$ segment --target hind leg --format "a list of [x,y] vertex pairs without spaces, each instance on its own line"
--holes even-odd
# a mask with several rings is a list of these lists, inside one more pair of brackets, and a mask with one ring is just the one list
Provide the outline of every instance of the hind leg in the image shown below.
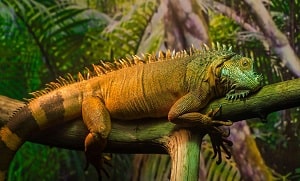
[[103,102],[97,97],[88,97],[83,99],[82,106],[82,114],[83,120],[88,129],[90,133],[86,136],[85,143],[85,151],[88,162],[95,166],[100,177],[101,176],[100,172],[102,168],[103,164],[102,152],[105,147],[107,142],[107,138],[111,130],[111,122],[110,115]]

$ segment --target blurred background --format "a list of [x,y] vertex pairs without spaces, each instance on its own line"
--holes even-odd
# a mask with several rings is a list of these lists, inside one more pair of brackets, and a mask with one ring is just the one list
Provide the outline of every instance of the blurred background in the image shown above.
[[[100,60],[109,61],[142,53],[154,53],[165,49],[178,50],[188,49],[191,45],[198,48],[203,43],[210,45],[214,42],[231,45],[234,51],[254,59],[256,68],[264,77],[264,85],[300,77],[300,0],[153,0],[0,0],[0,94],[16,99],[29,98],[28,93],[43,88],[45,84],[69,73],[75,76],[78,72],[82,72],[86,67],[91,68],[92,63],[97,64]],[[202,180],[300,180],[300,127],[300,107],[272,113],[263,122],[259,119],[236,122],[231,129],[231,139],[234,140],[233,159],[224,161],[221,165],[217,166],[211,158],[213,153],[209,143],[209,139],[205,139],[202,146],[201,168],[199,172]],[[96,171],[91,167],[84,172],[86,162],[83,152],[52,147],[27,142],[17,154],[9,170],[9,180],[97,180]],[[166,155],[137,155],[113,154],[112,167],[108,167],[110,178],[104,176],[103,180],[168,180],[170,175],[170,158]]]

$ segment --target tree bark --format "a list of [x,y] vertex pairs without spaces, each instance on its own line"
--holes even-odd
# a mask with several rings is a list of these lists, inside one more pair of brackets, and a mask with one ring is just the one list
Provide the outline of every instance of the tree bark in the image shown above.
[[197,48],[203,43],[210,44],[208,33],[208,28],[207,21],[203,12],[201,8],[195,0],[181,1],[183,0],[165,0],[161,2],[163,2],[167,10],[164,17],[165,30],[165,43],[169,46],[166,48],[173,50],[183,50],[189,48],[192,44]]
[[243,180],[247,181],[268,180],[274,180],[271,170],[266,166],[256,145],[255,139],[251,135],[250,130],[246,122],[247,121],[241,121],[234,124],[231,128],[231,134],[229,138],[234,144],[232,148],[232,154],[234,159],[237,164],[243,178]]
[[300,77],[300,62],[299,58],[294,51],[289,42],[287,37],[278,29],[270,14],[265,7],[262,2],[263,1],[251,0],[244,0],[248,5],[251,9],[252,12],[256,18],[257,21],[256,21],[259,27],[264,34],[270,45],[283,62],[296,76]]
[[246,22],[246,20],[242,17],[237,14],[235,10],[227,6],[222,3],[220,3],[216,1],[214,1],[213,4],[213,8],[218,12],[228,17],[234,21],[234,22],[238,24],[246,30],[250,32],[251,32],[255,33],[260,34],[261,32],[250,24]]
[[200,151],[203,134],[201,135],[195,131],[181,129],[174,132],[166,141],[164,145],[166,145],[168,152],[171,157],[172,163],[171,172],[171,176],[170,180],[175,181],[188,181],[197,180],[199,177],[199,171]]
[[237,15],[235,11],[221,3],[217,2],[218,1],[213,2],[213,6],[215,9],[217,11],[232,19],[233,20],[242,27],[250,32],[256,33],[260,38],[259,34],[264,35],[259,40],[265,45],[272,48],[274,51],[282,61],[284,65],[288,67],[297,77],[300,77],[300,62],[299,58],[291,46],[289,42],[287,37],[278,29],[270,14],[261,1],[251,0],[244,0],[256,18],[256,23],[259,29],[257,29],[249,24],[248,24],[246,20],[241,17]]

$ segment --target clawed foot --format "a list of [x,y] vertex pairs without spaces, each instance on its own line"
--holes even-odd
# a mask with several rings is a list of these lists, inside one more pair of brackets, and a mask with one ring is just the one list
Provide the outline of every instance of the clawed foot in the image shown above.
[[230,134],[230,130],[226,132],[227,131],[222,130],[219,126],[231,126],[233,122],[229,121],[225,121],[213,120],[213,119],[216,115],[216,114],[221,112],[221,104],[218,109],[213,110],[213,109],[209,111],[206,115],[212,118],[212,125],[209,129],[208,133],[211,139],[212,146],[213,148],[214,154],[213,158],[216,158],[218,155],[218,161],[217,159],[216,163],[219,164],[222,162],[222,155],[221,148],[226,154],[226,158],[229,159],[231,158],[231,154],[227,146],[231,146],[230,147],[233,145],[232,141],[228,140],[227,138]]
[[226,154],[226,158],[229,159],[231,158],[231,154],[229,150],[226,146],[226,145],[231,147],[233,145],[232,141],[228,140],[227,137],[229,136],[230,132],[226,133],[224,131],[217,127],[211,127],[214,129],[208,132],[210,133],[208,133],[210,137],[214,153],[213,159],[217,157],[218,155],[218,161],[217,159],[216,163],[219,164],[222,162],[222,155],[221,148]]
[[108,165],[110,167],[112,167],[111,162],[111,157],[110,155],[106,155],[99,153],[98,156],[94,156],[92,161],[87,158],[90,156],[86,155],[87,159],[87,164],[85,170],[87,170],[90,162],[95,168],[97,172],[98,176],[98,180],[101,181],[104,173],[107,178],[109,178],[109,173],[105,167],[103,166]]
[[99,181],[103,180],[102,179],[102,174],[100,173],[104,173],[107,176],[105,177],[109,177],[109,175],[107,171],[104,167],[104,165],[107,165],[111,167],[111,162],[110,164],[111,158],[111,156],[102,154],[101,152],[106,144],[106,140],[100,138],[92,133],[89,133],[85,141],[85,153],[87,161],[87,166],[86,164],[85,170],[87,170],[89,163],[93,165],[95,167],[98,174]]
[[217,126],[231,126],[233,123],[232,122],[228,120],[229,121],[225,121],[215,120],[213,119],[218,113],[221,114],[222,106],[221,104],[217,109],[212,109],[205,115],[207,116],[211,119],[210,124],[211,122],[211,125],[219,127]]

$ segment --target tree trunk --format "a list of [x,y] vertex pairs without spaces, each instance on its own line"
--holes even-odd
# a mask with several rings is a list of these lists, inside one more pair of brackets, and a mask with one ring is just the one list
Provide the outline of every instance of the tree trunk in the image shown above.
[[254,15],[256,19],[256,23],[259,29],[250,24],[246,20],[241,17],[237,15],[236,11],[228,7],[221,3],[215,1],[213,4],[215,10],[221,13],[230,18],[246,30],[258,34],[263,34],[263,38],[260,39],[264,45],[268,45],[269,48],[270,46],[282,61],[296,76],[300,77],[300,62],[299,58],[291,46],[289,42],[287,37],[278,29],[270,14],[261,1],[253,0],[244,0],[250,9],[250,10]]
[[262,1],[252,0],[244,0],[248,5],[251,9],[251,11],[254,15],[255,16],[257,21],[256,21],[259,27],[264,34],[270,45],[283,62],[296,76],[300,77],[300,62],[299,58],[294,51],[289,42],[287,37],[278,29],[270,14],[264,6]]
[[176,181],[189,181],[198,180],[199,176],[200,156],[200,151],[203,134],[203,132],[201,137],[201,135],[195,131],[181,129],[176,131],[167,139],[166,144],[167,149],[172,161],[171,174],[171,179],[169,180]]
[[243,180],[247,181],[268,180],[272,180],[273,177],[271,172],[265,164],[257,147],[254,138],[250,135],[250,130],[246,122],[247,121],[241,121],[234,124],[231,128],[231,134],[229,139],[234,142],[232,149],[232,154],[237,164],[243,178]]
[[163,2],[167,10],[167,11],[164,17],[165,31],[165,42],[168,47],[166,48],[173,50],[183,50],[188,48],[192,45],[199,48],[202,43],[209,44],[210,42],[208,34],[208,28],[207,21],[203,12],[201,8],[198,3],[194,0],[183,1],[181,0],[164,0]]

